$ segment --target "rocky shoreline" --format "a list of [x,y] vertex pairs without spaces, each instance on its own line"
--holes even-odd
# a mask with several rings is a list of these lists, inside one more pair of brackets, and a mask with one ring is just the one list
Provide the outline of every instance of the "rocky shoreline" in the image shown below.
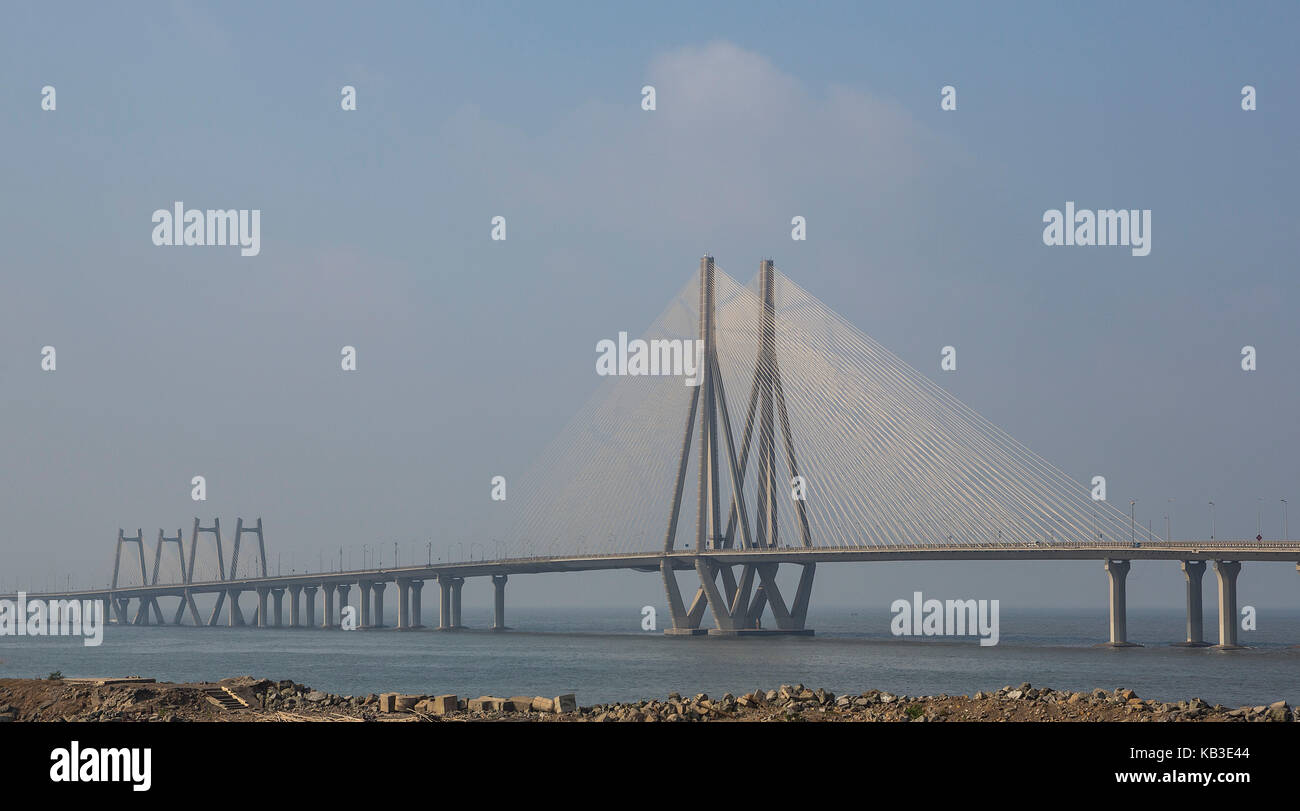
[[1265,705],[1231,708],[1194,698],[1173,703],[1141,698],[1128,689],[1075,692],[1033,687],[1027,683],[972,695],[905,696],[876,690],[844,695],[798,685],[714,697],[701,693],[687,698],[673,692],[663,699],[579,706],[574,695],[461,698],[453,695],[372,694],[365,696],[338,696],[287,680],[275,681],[245,676],[212,683],[159,683],[138,677],[115,679],[0,679],[0,722],[193,721],[234,721],[445,722],[468,721],[636,722],[773,721],[844,722],[1040,721],[1045,722],[1293,722],[1298,716],[1284,700]]

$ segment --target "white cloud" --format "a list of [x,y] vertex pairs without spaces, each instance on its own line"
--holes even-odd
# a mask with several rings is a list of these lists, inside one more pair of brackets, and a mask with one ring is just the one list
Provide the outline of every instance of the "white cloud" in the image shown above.
[[854,89],[830,85],[816,92],[774,66],[766,57],[724,41],[665,52],[649,64],[645,80],[657,88],[657,111],[640,109],[640,80],[630,83],[626,101],[590,103],[579,106],[551,131],[536,136],[503,127],[483,118],[479,110],[466,108],[454,115],[443,134],[469,194],[510,200],[517,206],[625,232],[631,222],[662,229],[788,221],[793,207],[819,203],[846,205],[864,194],[875,196],[906,188],[927,165],[919,155],[937,145],[937,139],[899,106]]

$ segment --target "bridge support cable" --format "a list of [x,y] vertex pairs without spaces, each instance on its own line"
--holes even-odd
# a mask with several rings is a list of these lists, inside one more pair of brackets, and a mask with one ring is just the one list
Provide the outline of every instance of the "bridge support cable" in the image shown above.
[[[1093,501],[1088,490],[1039,458],[782,276],[776,273],[773,320],[781,364],[765,358],[759,364],[782,394],[776,406],[786,405],[783,418],[802,439],[803,456],[812,461],[807,474],[800,468],[790,474],[807,476],[807,500],[801,504],[817,531],[816,545],[838,547],[1080,542],[1099,539],[1128,540],[1128,517],[1106,503]],[[731,308],[719,316],[721,362],[734,364],[760,332]],[[760,274],[758,297],[765,300],[764,275]]]
[[[512,491],[523,495],[494,509],[502,557],[541,557],[744,548],[746,529],[754,548],[875,548],[1060,544],[1130,540],[1128,516],[1104,501],[1093,501],[1089,489],[1038,457],[789,280],[770,262],[764,262],[755,281],[743,286],[711,264],[712,294],[696,275],[638,340],[622,342],[666,359],[670,343],[707,348],[695,385],[683,385],[683,377],[632,370],[602,377],[597,391]],[[748,520],[742,529],[735,490],[744,491]],[[670,516],[662,545],[648,531]],[[696,482],[694,497],[687,498],[687,477]],[[726,450],[729,432],[736,471]]]

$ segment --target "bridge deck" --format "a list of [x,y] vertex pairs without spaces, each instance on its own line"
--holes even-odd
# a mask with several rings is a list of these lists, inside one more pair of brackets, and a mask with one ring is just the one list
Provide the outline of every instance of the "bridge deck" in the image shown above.
[[[435,579],[439,576],[472,577],[493,575],[630,569],[656,572],[666,557],[674,570],[694,570],[696,558],[709,558],[723,564],[956,560],[1213,560],[1295,561],[1300,567],[1300,542],[1215,541],[1198,541],[1122,543],[1002,543],[889,547],[738,549],[723,550],[628,553],[450,562],[430,565],[311,573],[230,580],[48,592],[25,592],[30,599],[73,599],[112,593],[121,597],[166,596],[222,592],[232,589],[286,588],[366,582],[390,582],[400,579]],[[18,595],[11,593],[0,597],[14,600]]]

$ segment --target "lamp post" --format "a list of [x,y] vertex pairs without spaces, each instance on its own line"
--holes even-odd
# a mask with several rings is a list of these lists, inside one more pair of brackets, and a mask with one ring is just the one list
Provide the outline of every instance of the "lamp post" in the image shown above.
[[1215,521],[1214,510],[1215,504],[1213,501],[1209,501],[1211,528],[1210,538],[1212,541],[1215,537]]
[[1131,512],[1130,521],[1130,540],[1131,542],[1135,541],[1135,533],[1134,529],[1135,517],[1135,509],[1136,499],[1130,499]]

